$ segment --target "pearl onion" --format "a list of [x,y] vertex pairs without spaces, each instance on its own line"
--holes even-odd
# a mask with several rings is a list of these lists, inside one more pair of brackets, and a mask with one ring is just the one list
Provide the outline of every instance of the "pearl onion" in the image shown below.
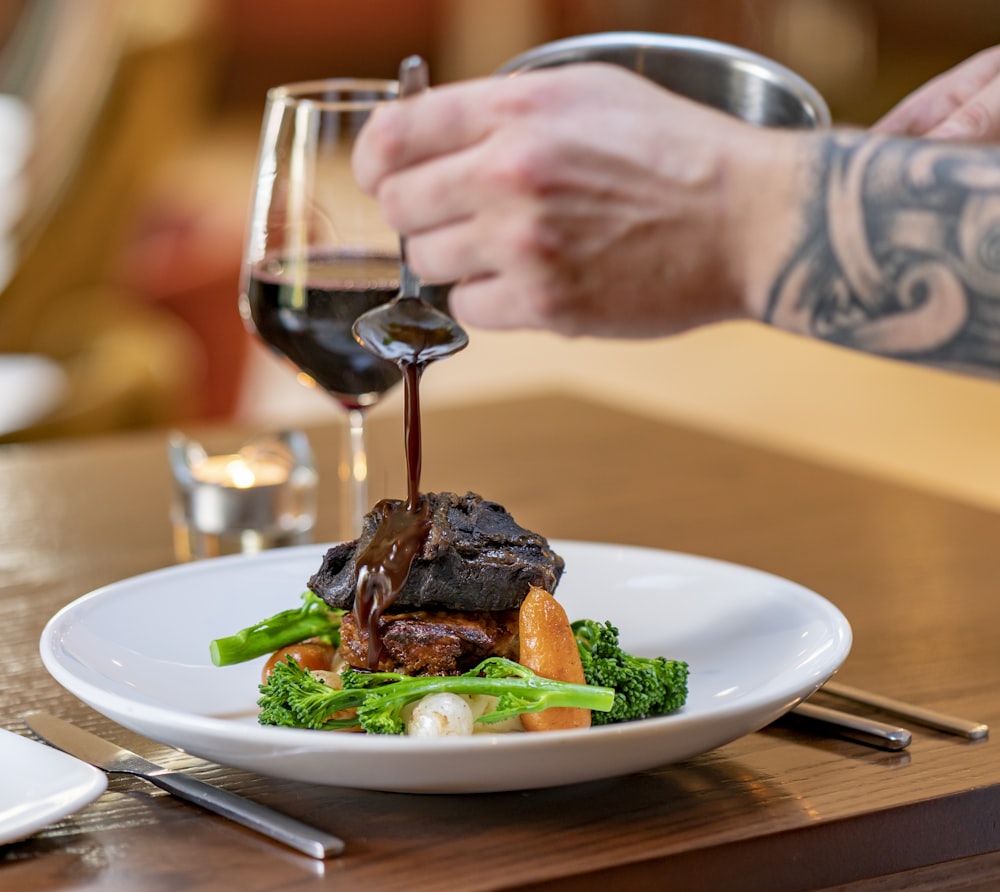
[[460,696],[450,693],[434,693],[422,698],[414,707],[407,726],[407,735],[421,737],[468,736],[473,733],[473,718],[472,711],[467,701]]

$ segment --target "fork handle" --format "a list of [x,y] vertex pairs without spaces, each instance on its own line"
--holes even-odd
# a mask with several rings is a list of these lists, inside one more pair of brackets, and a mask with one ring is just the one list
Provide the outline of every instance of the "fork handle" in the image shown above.
[[867,705],[937,730],[976,740],[987,739],[989,732],[988,725],[958,717],[837,682],[828,681],[820,689],[826,693],[854,702]]

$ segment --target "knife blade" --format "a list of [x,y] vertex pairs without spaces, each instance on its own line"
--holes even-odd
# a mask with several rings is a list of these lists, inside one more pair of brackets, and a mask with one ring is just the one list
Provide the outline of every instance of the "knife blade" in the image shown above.
[[113,743],[48,713],[37,711],[24,715],[23,722],[34,734],[52,746],[108,772],[132,774],[141,777],[175,796],[230,819],[312,857],[322,859],[341,855],[345,845],[341,839],[253,801],[199,780],[186,774],[163,767]]

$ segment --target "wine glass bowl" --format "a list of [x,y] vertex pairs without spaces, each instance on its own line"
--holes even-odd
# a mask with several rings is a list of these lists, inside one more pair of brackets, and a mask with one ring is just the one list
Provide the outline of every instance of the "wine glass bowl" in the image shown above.
[[[261,340],[326,391],[346,410],[345,443],[340,472],[348,487],[343,501],[342,536],[355,538],[368,505],[364,413],[401,380],[399,368],[358,345],[350,329],[359,315],[394,298],[400,290],[400,256],[398,235],[382,220],[376,201],[359,188],[350,169],[355,139],[375,107],[398,98],[398,82],[391,80],[341,78],[279,86],[268,91],[261,133],[240,288],[240,311],[246,324]],[[447,308],[447,287],[424,288],[420,295],[439,308]]]
[[401,380],[398,369],[357,344],[351,332],[352,325],[360,314],[394,296],[398,262],[392,257],[336,254],[308,257],[307,282],[296,282],[302,271],[291,271],[283,258],[269,258],[253,268],[249,275],[245,294],[251,323],[258,336],[328,392],[348,410],[369,407]]

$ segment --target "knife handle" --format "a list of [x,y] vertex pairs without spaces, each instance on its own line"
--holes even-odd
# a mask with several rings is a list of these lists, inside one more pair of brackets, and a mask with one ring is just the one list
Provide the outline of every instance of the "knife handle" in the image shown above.
[[150,773],[145,775],[150,782],[176,796],[234,821],[315,858],[322,859],[342,854],[345,844],[341,839],[251,800],[203,782],[183,773],[168,771],[161,773]]
[[806,702],[797,705],[791,712],[796,716],[817,724],[833,729],[839,736],[882,749],[892,751],[902,750],[909,746],[912,735],[908,730],[863,717]]

